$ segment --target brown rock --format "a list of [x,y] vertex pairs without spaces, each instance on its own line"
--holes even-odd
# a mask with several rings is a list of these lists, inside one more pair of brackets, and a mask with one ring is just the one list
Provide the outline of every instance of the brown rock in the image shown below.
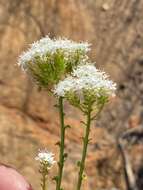
[[[125,0],[125,1],[112,0],[106,1],[110,8],[110,11],[102,11],[101,8],[105,1],[98,0],[94,1],[52,0],[37,0],[31,1],[25,0],[21,1],[13,0],[1,0],[0,5],[0,102],[0,155],[1,161],[14,165],[34,184],[35,189],[39,189],[38,173],[36,181],[34,177],[37,165],[33,159],[36,153],[38,148],[45,147],[55,151],[57,157],[57,149],[54,144],[59,140],[59,130],[58,114],[56,109],[52,110],[55,102],[45,91],[39,92],[37,89],[21,71],[16,64],[17,58],[23,49],[26,49],[30,43],[49,33],[52,36],[65,36],[77,40],[86,40],[93,43],[92,50],[90,54],[93,60],[95,59],[95,48],[96,50],[96,56],[97,66],[108,71],[112,79],[118,82],[118,89],[117,94],[118,98],[106,107],[103,112],[99,121],[97,121],[96,126],[105,126],[111,135],[108,135],[104,128],[97,128],[91,132],[92,142],[89,148],[89,156],[87,162],[87,172],[90,176],[85,183],[87,189],[94,188],[105,188],[119,186],[124,187],[124,181],[122,174],[120,159],[115,147],[113,146],[114,142],[112,135],[117,136],[128,128],[128,123],[132,115],[137,115],[142,123],[142,88],[143,80],[142,69],[143,61],[142,57],[143,47],[142,39],[143,35],[143,24],[142,26],[143,13],[142,9],[143,5],[143,1],[140,0],[136,1]],[[78,115],[78,111],[72,110],[69,106],[65,105],[65,107],[68,112],[66,122],[72,125],[72,128],[67,130],[67,136],[66,147],[70,155],[66,165],[64,186],[72,190],[75,183],[76,177],[74,173],[77,169],[74,161],[80,159],[82,129],[78,120],[83,118]],[[139,148],[136,155],[142,150]],[[104,9],[109,9],[104,4]],[[51,175],[56,171],[55,167]]]

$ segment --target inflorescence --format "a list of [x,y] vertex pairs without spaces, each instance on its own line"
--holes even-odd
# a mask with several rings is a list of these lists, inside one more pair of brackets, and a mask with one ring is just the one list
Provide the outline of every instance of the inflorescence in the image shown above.
[[[56,184],[56,190],[61,190],[62,181],[64,164],[65,158],[68,155],[64,152],[65,142],[65,129],[67,128],[64,122],[64,108],[63,99],[67,100],[70,104],[80,109],[87,117],[87,121],[82,123],[85,125],[85,135],[83,138],[83,149],[81,161],[79,163],[80,168],[78,177],[77,190],[80,190],[81,188],[83,178],[83,174],[85,166],[85,161],[87,150],[87,146],[89,142],[89,135],[90,131],[91,121],[97,118],[104,106],[104,104],[108,102],[111,97],[115,96],[116,85],[109,77],[105,72],[101,71],[95,67],[95,63],[91,63],[88,58],[87,54],[90,49],[90,44],[81,42],[82,43],[78,43],[64,38],[52,39],[47,36],[30,45],[30,48],[19,57],[18,65],[42,88],[46,88],[48,90],[59,99],[59,106],[58,104],[59,111],[61,130],[61,139],[58,144],[60,148],[59,161],[57,162],[59,169],[58,175],[55,176]],[[41,184],[42,190],[46,190],[46,181],[48,176],[49,170],[55,162],[53,153],[44,150],[39,152],[35,159],[39,161],[40,165],[39,171],[42,175]]]
[[56,161],[54,159],[54,154],[46,150],[40,150],[38,154],[35,158],[35,160],[39,161],[41,164],[45,164],[48,168],[51,168],[52,165],[55,164]]
[[54,93],[55,95],[66,98],[70,103],[78,107],[79,107],[83,104],[94,104],[95,102],[96,106],[100,103],[105,103],[107,102],[109,97],[115,95],[116,85],[116,84],[111,81],[105,73],[97,69],[94,65],[90,64],[85,64],[87,65],[82,65],[77,67],[70,76],[61,81],[55,86]]
[[36,81],[39,86],[46,88],[51,85],[56,84],[59,80],[64,78],[67,73],[71,73],[72,72],[74,67],[76,67],[80,62],[80,64],[86,61],[88,58],[86,54],[90,49],[90,44],[81,42],[79,43],[63,38],[56,39],[52,39],[47,36],[38,41],[31,44],[30,48],[19,57],[18,65],[25,71]]

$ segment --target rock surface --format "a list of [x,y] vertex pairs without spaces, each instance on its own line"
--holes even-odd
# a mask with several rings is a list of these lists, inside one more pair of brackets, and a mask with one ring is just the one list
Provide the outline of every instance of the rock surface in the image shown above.
[[[46,91],[38,91],[27,76],[20,70],[16,64],[18,55],[29,46],[28,44],[49,33],[51,37],[58,36],[65,36],[77,40],[85,40],[91,42],[93,50],[90,55],[94,61],[96,60],[98,68],[102,68],[110,74],[112,79],[118,84],[117,98],[109,105],[105,108],[99,121],[93,127],[91,134],[92,138],[92,142],[89,148],[89,152],[87,162],[87,173],[89,177],[84,181],[84,190],[99,189],[110,189],[114,187],[124,190],[125,188],[121,159],[114,139],[130,127],[135,127],[143,124],[143,103],[142,95],[143,87],[143,26],[142,22],[143,18],[143,0],[126,0],[122,1],[116,0],[87,0],[36,0],[32,1],[26,0],[1,0],[0,5],[0,106],[0,161],[6,164],[14,166],[31,181],[35,189],[39,189],[38,172],[38,166],[34,159],[38,149],[42,147],[46,147],[57,154],[58,149],[55,145],[59,138],[58,114],[56,109],[52,106],[56,103],[53,98],[49,97]],[[79,121],[83,116],[78,116],[78,112],[66,104],[64,108],[68,111],[66,122],[73,127],[67,131],[66,149],[69,154],[69,158],[66,163],[63,186],[68,190],[73,189],[76,178],[75,171],[77,171],[76,162],[80,157],[81,145],[81,138],[83,129]],[[141,165],[142,156],[138,156],[132,160],[135,169]],[[134,156],[135,153],[141,155],[141,148],[135,148],[129,153]],[[51,173],[51,177],[56,172],[56,166]],[[54,189],[54,186],[50,183],[50,190]]]

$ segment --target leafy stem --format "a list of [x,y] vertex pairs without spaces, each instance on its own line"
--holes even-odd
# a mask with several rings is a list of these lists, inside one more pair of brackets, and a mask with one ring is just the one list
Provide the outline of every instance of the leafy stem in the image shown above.
[[40,172],[42,176],[41,181],[41,186],[42,190],[48,190],[46,189],[47,187],[47,181],[48,171],[48,167],[47,163],[43,162],[41,162],[41,164],[39,172]]
[[64,148],[65,144],[65,130],[66,128],[64,124],[64,115],[63,102],[63,98],[61,97],[59,97],[59,106],[58,104],[59,109],[60,123],[61,131],[61,135],[60,133],[61,137],[59,145],[60,147],[59,161],[58,164],[59,169],[58,167],[58,174],[56,182],[56,190],[60,190],[62,189],[61,186],[62,178],[63,174],[63,170],[65,158]]
[[88,108],[88,111],[86,115],[87,116],[87,120],[85,134],[83,138],[83,147],[82,156],[81,160],[79,164],[80,169],[79,170],[78,177],[77,190],[80,190],[81,188],[83,178],[83,174],[85,166],[85,162],[87,151],[87,149],[89,141],[89,137],[91,122],[91,112],[92,110],[90,105]]
[[86,120],[88,121],[84,122],[82,120],[82,122],[86,128],[85,130],[85,134],[83,138],[83,145],[82,156],[81,161],[78,162],[78,166],[80,167],[78,175],[77,189],[75,190],[79,190],[81,189],[82,181],[84,178],[83,171],[84,173],[85,165],[85,161],[87,152],[88,144],[90,140],[89,138],[91,123],[94,119],[98,119],[97,118],[100,114],[104,106],[104,102],[99,106],[98,111],[94,117],[91,116],[92,110],[93,112],[92,108],[92,104],[89,104],[87,107],[87,111],[83,113],[86,115],[87,119]]
[[42,190],[46,190],[46,174],[44,172],[42,175],[42,182],[41,187],[42,185]]

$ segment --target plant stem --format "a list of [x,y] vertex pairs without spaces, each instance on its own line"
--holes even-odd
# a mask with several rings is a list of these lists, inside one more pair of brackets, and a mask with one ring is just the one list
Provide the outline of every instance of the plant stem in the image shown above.
[[90,107],[88,108],[87,119],[86,128],[85,135],[83,139],[83,147],[82,156],[80,164],[80,169],[78,175],[78,177],[77,190],[80,190],[81,188],[83,178],[83,174],[85,166],[85,162],[87,150],[87,148],[89,141],[90,126],[91,124],[91,109]]
[[59,99],[59,110],[60,122],[61,132],[60,136],[61,134],[60,145],[60,149],[59,160],[58,164],[59,168],[57,181],[56,186],[56,190],[61,190],[61,184],[63,173],[64,161],[65,157],[64,154],[65,138],[65,131],[64,118],[63,103],[63,99],[61,96]]
[[42,175],[42,190],[46,190],[46,174],[44,172]]

